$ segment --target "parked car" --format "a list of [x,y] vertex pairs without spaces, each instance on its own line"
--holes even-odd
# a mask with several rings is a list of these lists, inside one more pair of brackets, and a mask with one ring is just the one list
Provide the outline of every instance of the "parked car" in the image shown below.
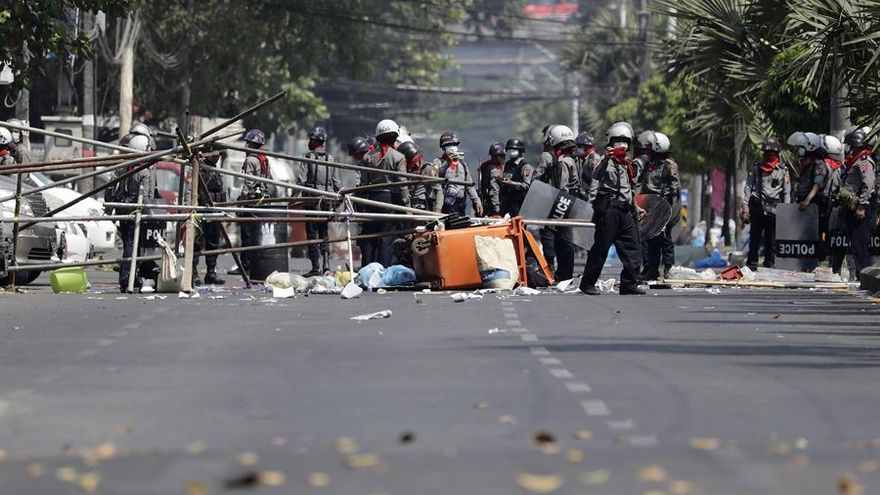
[[[75,224],[75,229],[69,230],[80,230],[87,238],[94,254],[106,254],[116,249],[117,235],[117,228],[113,221],[99,219],[104,216],[103,204],[95,198],[90,197],[59,213],[57,217],[92,217],[96,220],[69,222]],[[60,187],[56,187],[42,191],[49,209],[54,209],[81,197],[81,194],[71,189]],[[30,172],[30,178],[38,187],[53,182],[50,178],[41,172]]]
[[[67,257],[66,248],[66,231],[58,232],[52,223],[40,223],[19,232],[17,247],[15,252],[17,264],[58,262]],[[14,227],[12,223],[3,222],[0,228],[0,285],[8,285],[12,279],[6,270],[12,259],[12,244]],[[24,219],[44,215],[46,211],[45,201],[40,194],[26,195],[20,205],[19,218]],[[37,270],[19,271],[16,280],[17,284],[26,285],[37,279],[42,271]],[[3,176],[0,180],[0,196],[14,195],[16,188],[15,181]],[[0,218],[7,221],[14,218],[15,200],[0,203]]]

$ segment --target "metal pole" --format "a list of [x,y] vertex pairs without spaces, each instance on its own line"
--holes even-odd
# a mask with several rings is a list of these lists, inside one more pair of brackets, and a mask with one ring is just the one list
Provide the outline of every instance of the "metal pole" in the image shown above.
[[[17,174],[16,193],[14,211],[14,220],[18,220],[20,213],[22,182],[23,178],[22,174]],[[18,240],[20,229],[20,223],[16,222],[13,227],[12,263],[13,267],[17,266],[17,258]],[[16,282],[16,272],[13,270],[10,280],[11,286],[14,290]]]
[[[127,292],[130,293],[134,293],[135,281],[137,277],[137,260],[139,248],[139,243],[142,209],[138,208],[135,212],[135,226],[133,244],[129,273]],[[139,189],[138,204],[142,203],[144,190],[141,186]]]
[[[260,153],[268,156],[290,161],[320,165],[343,169],[375,173],[378,171],[374,168],[338,162],[333,162],[302,157],[276,152],[264,150],[260,150]],[[403,172],[382,170],[381,173],[388,176],[394,176],[418,180],[425,180],[426,176],[418,174]],[[253,151],[253,149],[224,143],[218,143],[217,147],[248,153]],[[446,183],[465,186],[474,186],[474,182],[445,179],[441,179]]]

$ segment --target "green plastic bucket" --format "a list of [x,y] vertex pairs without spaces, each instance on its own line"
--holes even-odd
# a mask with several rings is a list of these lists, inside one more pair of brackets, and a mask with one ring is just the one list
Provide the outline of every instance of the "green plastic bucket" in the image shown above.
[[85,270],[81,267],[70,267],[55,270],[51,272],[50,277],[51,287],[55,293],[82,293],[86,292],[88,286],[88,282]]

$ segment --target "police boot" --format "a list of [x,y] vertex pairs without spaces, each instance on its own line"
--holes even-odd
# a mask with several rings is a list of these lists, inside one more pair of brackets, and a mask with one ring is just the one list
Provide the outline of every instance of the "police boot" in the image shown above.
[[330,269],[330,260],[329,253],[325,252],[322,256],[322,273],[327,273]]
[[637,285],[621,285],[619,291],[619,295],[645,295],[647,292],[643,289]]
[[659,275],[659,267],[645,267],[640,276],[640,280],[645,281],[656,280],[660,278]]
[[664,280],[668,278],[671,270],[672,266],[671,264],[666,264],[664,265],[663,278]]
[[225,280],[219,277],[215,270],[210,270],[206,273],[205,282],[206,284],[221,285],[225,285]]
[[312,258],[311,261],[311,265],[312,267],[310,271],[304,274],[304,277],[310,277],[322,275],[322,273],[319,269],[319,262],[318,258]]
[[586,295],[590,295],[592,296],[597,295],[601,295],[601,291],[594,285],[588,287],[579,289]]
[[200,286],[202,285],[202,281],[198,274],[193,274],[192,279],[192,286]]

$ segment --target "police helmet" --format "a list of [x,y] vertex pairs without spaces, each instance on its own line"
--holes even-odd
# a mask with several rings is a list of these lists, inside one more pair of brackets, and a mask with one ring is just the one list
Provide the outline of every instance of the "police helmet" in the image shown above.
[[[29,133],[28,131],[16,129],[9,129],[13,142],[17,143],[21,143],[23,141],[23,137],[28,135]],[[26,126],[25,122],[14,118],[7,120],[8,123],[21,126]]]
[[780,142],[775,138],[771,137],[764,140],[760,149],[765,152],[770,152],[779,153],[782,148]]
[[244,139],[246,143],[261,145],[265,145],[265,134],[261,131],[257,129],[250,129],[245,135]]
[[572,130],[568,127],[564,125],[553,126],[550,132],[550,143],[554,148],[563,149],[574,147],[575,143],[574,141],[575,137]]
[[447,131],[440,135],[439,146],[441,149],[450,146],[457,146],[461,143],[458,137],[453,131]]
[[651,150],[656,153],[663,154],[669,153],[671,148],[671,143],[669,137],[663,133],[655,132]]
[[308,134],[308,139],[310,140],[322,142],[322,143],[327,141],[328,135],[327,130],[323,127],[317,126],[310,130]]
[[521,140],[517,138],[510,138],[506,143],[505,148],[506,150],[513,149],[519,150],[520,152],[524,152],[526,147],[525,143]]
[[490,145],[488,154],[491,156],[502,156],[506,155],[505,147],[500,141],[496,141]]
[[820,136],[818,134],[811,132],[805,132],[804,134],[806,141],[805,151],[810,152],[814,152],[820,149],[822,144]]
[[636,138],[635,142],[635,146],[637,150],[652,150],[654,145],[656,136],[654,130],[645,130],[639,134]]
[[0,146],[5,146],[9,144],[13,143],[13,138],[10,130],[4,127],[0,127]]
[[348,151],[350,156],[356,155],[360,153],[364,153],[369,152],[370,146],[366,139],[362,137],[355,137],[348,145]]
[[151,151],[150,138],[142,134],[132,134],[127,144],[128,147],[139,151],[144,152]]
[[867,132],[865,132],[864,128],[856,128],[845,135],[843,142],[851,149],[859,149],[867,147]]
[[420,151],[413,141],[408,141],[404,142],[397,146],[397,151],[403,154],[407,161],[409,161],[420,153]]
[[594,146],[595,142],[594,138],[592,134],[588,132],[582,132],[578,134],[575,140],[576,145],[580,146],[589,147]]
[[400,132],[400,126],[395,121],[388,119],[384,119],[378,123],[375,132],[376,138],[381,141],[392,138],[396,139]]
[[634,133],[631,125],[627,122],[616,122],[610,126],[606,132],[606,144],[610,145],[614,142],[624,141],[631,145]]
[[842,143],[836,136],[830,135],[820,135],[821,145],[821,149],[830,157],[842,161],[844,157],[844,148]]

